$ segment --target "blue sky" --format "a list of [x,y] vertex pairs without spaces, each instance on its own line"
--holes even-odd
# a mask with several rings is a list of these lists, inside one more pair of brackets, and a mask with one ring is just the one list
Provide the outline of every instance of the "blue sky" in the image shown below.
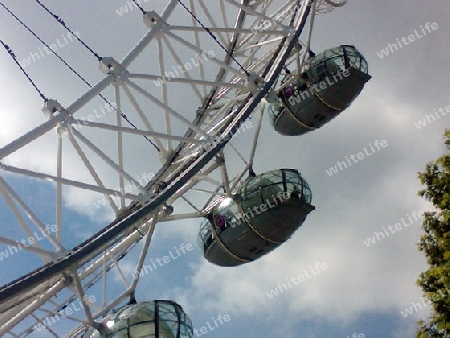
[[[421,188],[416,173],[444,152],[442,136],[450,117],[438,111],[450,105],[448,92],[449,8],[446,0],[435,0],[432,5],[418,0],[390,2],[359,1],[349,0],[348,5],[316,18],[311,48],[316,52],[342,44],[354,44],[366,57],[372,77],[357,100],[344,113],[322,128],[300,137],[282,137],[272,130],[268,121],[264,120],[255,163],[258,173],[277,168],[298,168],[311,186],[315,209],[291,239],[270,254],[253,263],[234,268],[219,268],[205,261],[195,242],[200,220],[175,221],[157,225],[145,264],[174,252],[182,244],[191,244],[193,249],[142,277],[138,285],[136,295],[138,300],[173,299],[181,304],[198,328],[227,313],[231,319],[202,337],[351,337],[355,333],[370,337],[400,338],[413,336],[417,319],[428,317],[428,309],[424,308],[405,318],[400,312],[421,301],[422,292],[415,284],[416,277],[427,268],[423,255],[416,250],[421,233],[419,220],[368,247],[363,242],[416,211],[431,210],[431,206],[415,194]],[[136,7],[124,15],[117,14],[127,1],[113,0],[107,2],[81,0],[75,5],[49,0],[44,3],[59,14],[69,26],[102,55],[111,55],[120,60],[139,40],[147,30]],[[41,101],[6,52],[0,54],[0,112],[3,117],[0,132],[0,147],[45,121]],[[19,1],[3,1],[48,41],[59,45],[59,52],[92,84],[102,78],[95,59],[78,44],[67,39],[67,33],[30,0]],[[103,227],[112,212],[107,208],[95,208],[96,199],[67,190],[68,197],[65,201],[63,243],[66,248],[73,247]],[[67,106],[84,93],[86,87],[50,54],[24,67],[46,94]],[[54,187],[49,183],[1,172],[3,176],[47,224],[54,224]],[[20,61],[39,50],[40,45],[0,7],[0,38],[10,45]],[[40,265],[39,257],[20,252],[0,263],[0,284],[4,284]],[[56,161],[44,142],[38,152],[25,149],[18,159],[17,167],[45,168]],[[266,295],[280,284],[317,263],[327,263],[327,269],[273,298]],[[151,160],[153,149],[143,152],[137,148],[130,156],[134,178],[155,172],[159,165]],[[349,167],[330,176],[329,169],[377,141],[386,140],[387,146]],[[1,236],[25,239],[4,201],[0,200]],[[127,277],[131,276],[133,263],[138,259],[139,245],[119,263]],[[160,12],[166,5],[167,0],[141,1],[145,9]],[[111,286],[107,291],[112,296],[120,291],[120,275],[111,273]],[[83,174],[69,156],[67,166],[74,179]],[[95,100],[82,116],[86,116],[102,103]],[[438,28],[423,34],[426,23],[436,23]],[[401,38],[416,35],[414,42],[400,44]],[[71,323],[54,326],[63,331]],[[0,244],[0,252],[8,249],[6,245]],[[235,141],[244,148],[243,139]],[[43,240],[43,248],[51,248]]]

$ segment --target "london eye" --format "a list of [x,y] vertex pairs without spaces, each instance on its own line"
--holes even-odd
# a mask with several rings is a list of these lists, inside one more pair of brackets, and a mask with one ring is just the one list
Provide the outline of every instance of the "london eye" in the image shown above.
[[[258,141],[262,138],[261,125],[266,117],[279,134],[296,137],[320,128],[344,111],[356,98],[369,78],[367,60],[355,46],[341,44],[322,51],[311,51],[315,17],[346,4],[344,0],[258,1],[246,0],[238,1],[169,0],[163,6],[133,1],[134,16],[141,12],[144,34],[125,55],[101,55],[95,49],[89,36],[77,36],[67,20],[38,0],[35,5],[55,24],[67,29],[72,40],[92,55],[92,64],[98,64],[102,79],[92,85],[82,77],[86,89],[70,103],[52,96],[50,89],[39,85],[39,76],[30,76],[25,63],[19,63],[13,42],[1,41],[17,67],[17,76],[24,76],[43,101],[39,123],[1,145],[0,191],[2,199],[1,211],[9,221],[2,228],[0,243],[9,253],[8,263],[18,273],[0,289],[0,336],[20,337],[45,335],[59,337],[193,337],[193,327],[188,315],[175,300],[144,300],[136,292],[156,228],[191,220],[198,222],[198,252],[211,263],[229,268],[256,260],[282,245],[299,228],[308,222],[308,214],[314,212],[313,188],[297,168],[273,168],[269,171],[258,168],[254,161],[260,152]],[[75,197],[88,208],[102,208],[103,226],[99,228],[71,224],[70,201]],[[2,10],[44,45],[47,54],[58,54],[57,48],[51,46],[9,7],[1,2]],[[45,182],[44,192],[35,199],[45,199],[45,209],[28,198],[36,182]],[[130,257],[133,264],[131,279],[119,262]],[[61,316],[62,310],[79,306],[78,314]],[[24,160],[39,154],[41,161]],[[27,179],[26,188],[19,183]]]

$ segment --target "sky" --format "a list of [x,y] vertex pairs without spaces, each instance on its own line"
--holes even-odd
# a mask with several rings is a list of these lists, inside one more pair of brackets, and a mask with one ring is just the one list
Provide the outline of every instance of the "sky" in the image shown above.
[[[387,2],[349,0],[346,5],[328,14],[317,16],[310,46],[316,53],[341,44],[355,45],[366,57],[372,78],[352,105],[338,117],[320,129],[298,137],[284,137],[276,133],[265,117],[255,162],[258,173],[277,168],[298,168],[311,187],[315,209],[292,238],[271,253],[254,262],[233,268],[221,268],[207,262],[196,244],[196,235],[201,221],[197,219],[157,224],[145,265],[172,253],[176,258],[144,275],[139,282],[136,294],[139,300],[173,299],[180,303],[193,321],[195,328],[208,327],[204,337],[368,337],[405,338],[414,336],[417,320],[428,318],[430,307],[414,282],[427,267],[424,255],[416,249],[421,234],[422,212],[432,210],[431,205],[416,195],[422,188],[416,174],[445,152],[443,134],[449,120],[450,104],[447,81],[450,71],[448,60],[450,25],[448,21],[450,10],[447,0],[436,0],[431,3],[416,0]],[[119,9],[130,4],[121,0],[112,0],[107,2],[83,0],[73,4],[49,0],[44,2],[101,55],[110,55],[119,60],[137,43],[146,30],[140,13],[135,7],[127,13]],[[4,50],[0,55],[0,112],[3,117],[0,127],[0,143],[1,147],[47,120],[41,111],[42,101]],[[92,84],[103,78],[94,57],[87,52],[31,0],[9,1],[4,2],[47,41],[58,44],[60,53]],[[72,247],[102,228],[111,214],[92,196],[70,190],[64,206],[64,221],[68,224],[63,233],[65,247]],[[52,56],[46,56],[24,67],[45,94],[68,106],[86,90],[86,86]],[[54,221],[51,199],[54,189],[51,184],[8,174],[1,174],[50,225]],[[0,38],[11,47],[20,61],[43,47],[0,7]],[[26,148],[18,157],[5,160],[8,164],[43,170],[55,162],[51,139],[45,139],[38,151]],[[39,259],[19,253],[0,262],[0,284],[5,284],[39,265]],[[131,144],[129,158],[134,176],[143,179],[158,169],[158,165],[137,145]],[[17,238],[22,238],[3,199],[0,205],[2,233]],[[86,175],[69,154],[67,160],[71,177],[75,179]],[[143,9],[161,12],[167,0],[142,1]],[[120,264],[129,277],[132,273],[132,263],[139,255],[133,251]],[[337,164],[363,151],[370,154],[346,168]],[[399,230],[384,237],[375,235],[396,224]],[[302,275],[306,278],[297,285],[287,283],[290,279]],[[175,254],[182,244],[191,249],[179,255]],[[101,102],[94,102],[84,114],[88,115]],[[107,146],[108,141],[99,137],[97,141]],[[113,286],[107,291],[112,294],[118,290]],[[242,141],[238,136],[236,143],[243,147]],[[218,321],[219,315],[230,320]],[[0,244],[0,251],[6,249],[6,245]]]

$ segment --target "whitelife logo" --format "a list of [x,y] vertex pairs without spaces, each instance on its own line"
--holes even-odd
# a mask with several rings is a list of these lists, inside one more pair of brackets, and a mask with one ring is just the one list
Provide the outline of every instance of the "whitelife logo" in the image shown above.
[[[155,260],[151,258],[151,264],[147,265],[144,265],[139,273],[139,277],[148,274],[167,264],[174,260],[175,260],[193,250],[193,245],[190,243],[187,244],[183,243],[178,247],[174,247],[176,255],[169,249],[168,255],[164,255],[162,258],[158,257]],[[137,277],[136,273],[133,273],[132,277],[135,278]]]
[[171,80],[181,76],[192,69],[199,66],[205,62],[216,56],[215,55],[214,51],[210,50],[211,51],[203,51],[202,54],[197,54],[195,58],[191,56],[190,62],[187,62],[181,65],[175,66],[172,67],[173,71],[165,71],[164,75],[156,80],[153,81],[155,85],[159,87],[163,84]]
[[277,296],[285,291],[288,291],[288,289],[292,289],[292,284],[296,286],[305,281],[317,275],[322,271],[328,269],[328,264],[323,262],[321,263],[317,262],[314,267],[309,266],[309,271],[305,269],[302,274],[295,277],[291,277],[290,279],[286,278],[286,283],[278,283],[276,288],[271,290],[265,294],[271,299]]
[[8,258],[30,246],[31,246],[44,239],[51,235],[52,232],[55,233],[57,232],[57,224],[51,225],[46,225],[44,229],[33,233],[31,237],[17,241],[16,240],[16,245],[9,245],[6,250],[0,251],[0,262]]
[[420,297],[421,301],[422,302],[418,303],[412,302],[410,307],[405,309],[401,311],[400,312],[404,318],[411,316],[416,312],[425,308],[430,304],[432,304],[432,302],[437,302],[440,300],[447,299],[450,295],[450,291],[446,286],[445,289],[445,293],[442,289],[438,289],[431,297],[431,301],[430,299],[425,299],[424,297]]
[[[393,234],[407,227],[417,221],[421,218],[423,218],[424,212],[422,211],[417,212],[415,209],[411,214],[412,215],[407,214],[407,217],[410,223],[406,222],[402,216],[401,221],[393,225],[388,225],[387,228],[383,226],[383,231],[379,232],[374,232],[373,236],[362,241],[367,246],[365,247],[369,247],[374,245],[382,239],[390,236],[390,234]],[[414,218],[414,221],[411,219]]]
[[216,318],[212,318],[214,325],[211,325],[210,321],[205,322],[206,326],[201,326],[200,329],[194,328],[194,333],[196,337],[199,337],[209,332],[214,330],[220,326],[223,325],[231,320],[231,319],[230,315],[226,314],[225,315],[219,314]]
[[66,46],[71,42],[75,41],[76,37],[80,38],[80,33],[76,31],[72,34],[73,33],[69,33],[61,36],[63,41],[62,41],[58,37],[55,42],[49,45],[50,48],[44,47],[39,47],[37,52],[30,52],[28,57],[19,61],[19,63],[23,69],[35,62],[45,57],[45,55],[49,55]]
[[329,168],[325,170],[328,175],[331,176],[338,173],[338,172],[343,170],[374,154],[384,148],[388,146],[387,140],[381,140],[383,141],[376,140],[373,146],[371,142],[368,147],[364,147],[362,151],[357,153],[356,155],[352,154],[349,156],[345,156],[345,161],[337,161],[335,166]]
[[419,130],[436,121],[450,113],[450,105],[445,106],[447,107],[439,107],[438,109],[434,109],[433,114],[426,114],[424,118],[416,122],[414,122],[415,127]]
[[382,59],[382,58],[386,57],[404,47],[422,38],[433,31],[437,30],[439,28],[437,23],[434,22],[432,23],[427,22],[424,28],[421,24],[420,29],[423,35],[415,29],[413,33],[408,35],[408,37],[396,38],[396,43],[389,43],[386,48],[382,49],[381,51],[377,52],[378,57]]
[[332,76],[332,80],[327,76],[324,81],[321,81],[317,83],[311,84],[311,87],[306,90],[299,91],[298,94],[290,97],[288,99],[289,104],[294,105],[295,103],[299,103],[307,98],[315,97],[315,93],[319,93],[324,90],[332,86],[347,77],[350,76],[350,72],[346,68],[346,70],[338,72]]

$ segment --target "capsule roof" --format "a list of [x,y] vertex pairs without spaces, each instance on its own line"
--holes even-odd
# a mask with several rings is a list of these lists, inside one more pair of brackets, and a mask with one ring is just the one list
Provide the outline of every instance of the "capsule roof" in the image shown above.
[[351,67],[360,71],[368,75],[368,63],[362,54],[354,46],[348,45],[342,45],[327,50],[315,56],[310,59],[309,69],[307,71],[308,77],[312,83],[320,80],[326,76],[337,73],[339,71],[344,71]]
[[[107,316],[102,322],[106,329],[106,338],[111,338],[115,337],[128,338],[152,337],[157,338],[193,338],[193,329],[191,320],[185,313],[179,304],[168,300],[156,300],[154,301],[146,301],[124,306],[112,314]],[[83,338],[98,338],[103,337],[96,329],[91,329],[83,335]]]

